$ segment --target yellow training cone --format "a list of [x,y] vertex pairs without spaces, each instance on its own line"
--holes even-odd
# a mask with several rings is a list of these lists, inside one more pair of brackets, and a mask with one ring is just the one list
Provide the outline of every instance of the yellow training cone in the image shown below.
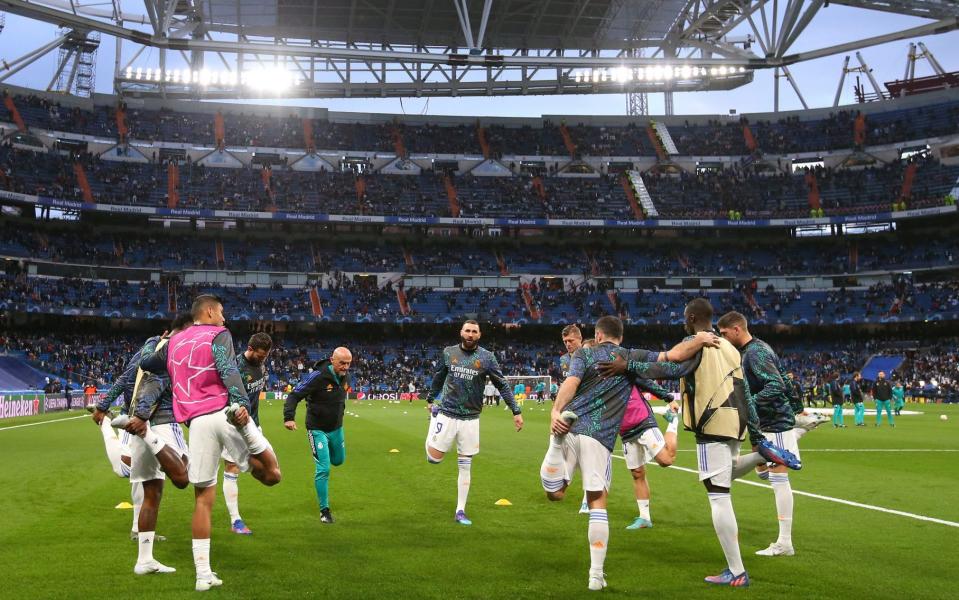
[[399,449],[394,448],[389,450],[389,453],[398,453],[400,452]]
[[115,509],[131,509],[134,507],[131,503],[124,501],[115,506]]
[[508,500],[504,498],[497,500],[494,504],[498,506],[512,506],[512,503]]

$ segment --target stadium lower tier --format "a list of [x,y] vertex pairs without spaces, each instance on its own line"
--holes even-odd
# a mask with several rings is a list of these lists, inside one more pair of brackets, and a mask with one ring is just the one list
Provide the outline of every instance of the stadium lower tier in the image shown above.
[[[959,402],[955,365],[959,359],[959,342],[954,337],[929,340],[807,343],[789,342],[773,344],[784,365],[800,382],[807,403],[825,403],[825,383],[837,376],[843,384],[877,355],[889,358],[897,366],[890,375],[892,379],[903,383],[909,395],[943,401]],[[268,391],[281,391],[296,383],[309,372],[316,361],[328,357],[334,347],[346,344],[354,355],[350,384],[355,392],[372,393],[408,392],[411,382],[422,400],[430,385],[433,370],[444,346],[454,343],[455,338],[440,338],[434,334],[425,338],[378,336],[382,341],[373,343],[360,333],[353,340],[348,335],[326,334],[309,338],[274,335],[275,346],[267,362],[269,376]],[[122,371],[125,363],[139,348],[146,336],[76,335],[41,334],[13,331],[0,335],[0,355],[20,357],[49,379],[36,382],[39,388],[50,384],[52,390],[70,385],[75,392],[87,382],[106,389]],[[487,331],[481,344],[495,352],[506,376],[551,376],[556,383],[562,380],[559,359],[564,350],[557,329],[554,341],[504,339],[500,331]],[[672,340],[624,342],[624,346],[663,350],[680,339],[681,333],[677,327]],[[234,335],[238,353],[245,350],[245,337]]]
[[243,321],[356,322],[377,323],[451,323],[467,318],[496,323],[559,324],[587,322],[606,314],[618,314],[630,325],[674,325],[683,323],[683,307],[690,298],[705,294],[719,311],[739,310],[759,324],[817,325],[959,320],[959,282],[914,285],[905,279],[893,284],[878,283],[867,288],[844,288],[824,290],[777,290],[773,286],[753,291],[746,286],[726,291],[690,290],[674,291],[597,289],[592,283],[564,290],[534,283],[517,289],[475,289],[443,290],[424,287],[402,289],[389,283],[380,288],[367,277],[341,275],[328,278],[318,287],[261,286],[184,285],[175,277],[162,282],[129,282],[29,276],[23,273],[0,276],[0,311],[165,320],[186,307],[198,293],[214,293],[223,299],[228,319]]

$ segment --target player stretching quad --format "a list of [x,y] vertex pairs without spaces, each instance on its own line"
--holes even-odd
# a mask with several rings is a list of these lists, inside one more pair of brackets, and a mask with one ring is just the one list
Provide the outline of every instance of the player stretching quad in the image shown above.
[[[117,477],[130,479],[131,452],[129,444],[132,436],[129,432],[124,431],[118,436],[111,423],[112,416],[109,412],[112,405],[119,398],[123,397],[123,404],[120,410],[121,414],[128,414],[140,361],[139,349],[126,363],[124,370],[104,397],[97,404],[86,406],[93,414],[92,419],[100,428],[107,456],[112,468]],[[130,480],[131,499],[133,506],[132,526],[129,539],[136,541],[139,537],[139,516],[144,499],[144,492],[142,483]],[[158,541],[165,541],[166,537],[158,535],[154,537]]]
[[247,395],[237,367],[232,338],[224,323],[222,302],[214,295],[200,295],[194,300],[191,311],[194,324],[171,337],[168,344],[159,349],[144,346],[140,367],[157,374],[169,374],[172,387],[174,416],[178,422],[187,424],[190,429],[189,448],[189,479],[195,489],[195,508],[192,522],[193,552],[196,571],[196,591],[205,591],[223,583],[210,567],[211,514],[215,498],[220,458],[225,447],[243,472],[250,468],[256,479],[269,486],[279,483],[281,475],[272,447],[249,417]]
[[[620,346],[623,335],[623,323],[618,317],[604,316],[597,321],[595,327],[595,346],[581,348],[573,353],[568,375],[561,386],[551,413],[551,433],[549,446],[540,471],[541,480],[548,499],[555,501],[563,499],[575,469],[580,469],[589,509],[588,541],[590,551],[589,590],[599,591],[606,587],[604,568],[609,536],[607,499],[611,476],[611,456],[616,437],[620,431],[629,398],[634,388],[632,378],[624,374],[604,378],[597,367],[599,363],[611,360],[628,352]],[[641,376],[652,379],[671,378],[671,372],[681,368],[678,364],[665,362],[646,363]]]
[[[111,424],[132,434],[129,442],[131,453],[130,480],[143,486],[143,500],[138,522],[138,556],[134,569],[134,574],[171,573],[176,570],[159,562],[152,556],[155,531],[165,476],[169,476],[176,488],[183,489],[188,486],[188,449],[180,426],[174,419],[169,378],[138,369],[129,413],[114,418]],[[192,316],[188,313],[178,316],[171,325],[170,332],[176,333],[192,323]],[[169,334],[160,338],[149,338],[145,345],[162,346],[169,342]]]
[[[742,359],[742,368],[750,394],[755,404],[760,427],[767,440],[788,450],[800,460],[798,440],[796,435],[794,411],[787,388],[787,383],[783,380],[780,359],[768,344],[750,334],[745,316],[738,312],[733,311],[722,316],[717,323],[721,335],[741,351]],[[793,519],[794,502],[787,466],[777,465],[771,468],[768,477],[773,490],[779,525],[778,539],[755,554],[763,556],[791,556],[795,554],[791,536]]]
[[[427,459],[431,464],[439,464],[456,441],[458,458],[457,503],[454,520],[461,525],[472,525],[465,512],[469,490],[472,459],[479,451],[479,418],[483,406],[484,384],[488,376],[497,389],[511,412],[516,430],[520,431],[523,426],[523,417],[494,354],[478,345],[481,335],[479,324],[473,320],[468,320],[463,323],[460,333],[461,344],[446,347],[434,373],[427,401],[433,414],[425,444]],[[434,400],[443,394],[438,406],[432,406]]]
[[[691,360],[683,363],[679,368],[670,368],[668,378],[679,377],[684,427],[696,434],[699,477],[708,493],[713,523],[727,562],[727,568],[718,575],[705,578],[706,583],[736,587],[749,586],[749,577],[743,565],[738,542],[738,528],[730,494],[731,482],[766,461],[796,469],[801,469],[801,462],[788,451],[773,444],[762,435],[754,402],[743,379],[740,354],[728,341],[722,340],[718,348],[706,347]],[[684,309],[685,329],[691,335],[712,330],[713,306],[704,298],[695,298]],[[611,362],[600,366],[605,374],[612,376],[627,372],[639,377],[648,377],[649,364],[617,357]],[[747,432],[754,452],[740,456],[739,447]]]
[[[244,384],[250,406],[249,415],[257,427],[261,429],[258,411],[260,393],[265,388],[267,377],[265,362],[272,348],[272,340],[267,333],[260,332],[251,336],[246,350],[237,357],[237,366]],[[225,448],[222,457],[224,461],[223,488],[224,499],[229,513],[232,532],[241,535],[252,535],[252,531],[248,528],[240,515],[238,504],[238,481],[240,469]]]

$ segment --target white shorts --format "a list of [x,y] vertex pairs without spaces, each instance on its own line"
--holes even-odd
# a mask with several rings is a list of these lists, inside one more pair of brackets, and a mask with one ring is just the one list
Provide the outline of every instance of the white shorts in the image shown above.
[[[221,453],[221,458],[225,461],[236,464],[236,462],[229,453],[228,448],[224,447]],[[260,431],[262,434],[262,426],[257,426]]]
[[737,439],[728,441],[718,442],[697,443],[697,452],[699,480],[711,479],[714,486],[731,488],[733,464],[740,451],[740,443]]
[[479,453],[479,419],[464,420],[454,418],[440,413],[430,420],[430,428],[427,439],[427,445],[441,452],[445,453],[449,451],[455,440],[458,455],[471,456]]
[[612,453],[596,439],[585,435],[569,433],[562,437],[566,471],[565,478],[567,482],[571,482],[573,472],[578,468],[582,475],[584,491],[601,491],[610,489],[612,472],[611,463]]
[[124,430],[120,430],[120,435],[119,439],[120,443],[120,455],[130,457],[131,456],[130,440],[133,436],[128,432]]
[[[160,466],[159,462],[148,446],[141,437],[133,435],[130,440],[131,458],[131,467],[130,482],[140,482],[165,479],[165,475]],[[149,427],[152,431],[170,447],[174,449],[181,456],[190,454],[181,427],[177,422]]]
[[775,433],[762,432],[765,438],[772,443],[793,453],[797,458],[800,458],[800,453],[798,444],[798,440],[796,436],[795,429],[783,432]]
[[225,409],[195,418],[190,422],[189,449],[190,456],[189,469],[189,480],[196,487],[208,487],[216,484],[221,457],[226,453],[239,468],[242,473],[248,471],[249,448],[239,431],[227,421]]
[[623,443],[623,450],[627,467],[631,470],[637,469],[648,463],[654,462],[657,454],[666,446],[666,442],[661,430],[657,427],[652,427],[643,431],[639,437]]

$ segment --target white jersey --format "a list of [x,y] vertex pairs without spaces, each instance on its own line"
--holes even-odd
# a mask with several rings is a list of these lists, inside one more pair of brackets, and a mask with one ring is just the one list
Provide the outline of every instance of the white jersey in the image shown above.
[[491,383],[487,383],[484,389],[484,396],[491,397],[496,396],[497,392],[496,388]]

